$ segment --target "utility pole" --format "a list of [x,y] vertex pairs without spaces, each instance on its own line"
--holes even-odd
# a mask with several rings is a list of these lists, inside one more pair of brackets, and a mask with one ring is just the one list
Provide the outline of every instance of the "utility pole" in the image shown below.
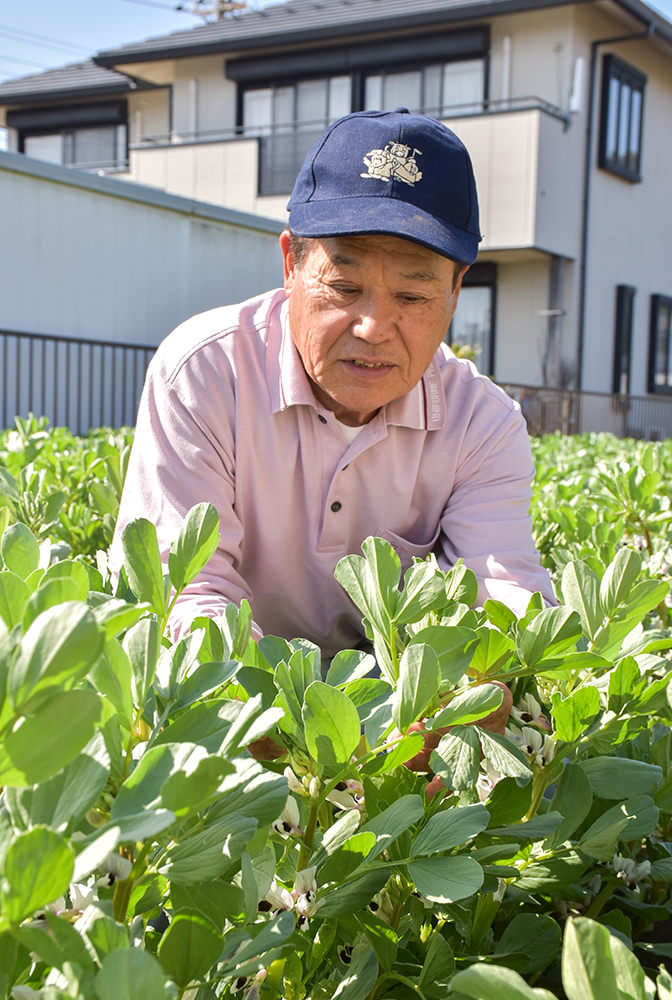
[[253,5],[245,0],[191,0],[191,2],[181,2],[176,4],[175,9],[202,17],[206,21],[213,20],[223,20],[227,15],[237,11],[246,9]]

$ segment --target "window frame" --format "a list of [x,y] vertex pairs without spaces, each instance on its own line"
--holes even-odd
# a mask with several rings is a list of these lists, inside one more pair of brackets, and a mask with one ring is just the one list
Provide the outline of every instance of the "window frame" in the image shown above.
[[[462,290],[472,288],[486,288],[490,294],[490,326],[487,338],[488,366],[482,366],[477,355],[475,363],[480,373],[492,377],[495,373],[495,350],[497,307],[497,265],[493,262],[476,262],[468,268],[462,279]],[[454,326],[452,320],[444,340],[449,347],[453,341],[452,332]],[[456,312],[459,311],[459,300]]]
[[[636,288],[630,285],[620,284],[616,286],[616,301],[614,335],[614,349],[612,379],[612,393],[618,395],[629,395],[631,382],[632,344],[634,321],[634,308]],[[626,385],[623,389],[623,379]]]
[[[654,394],[672,395],[672,295],[654,294],[651,298],[649,338],[648,392]],[[661,308],[668,312],[668,324],[665,355],[666,383],[662,385],[656,384],[656,380],[660,317]]]
[[[599,167],[631,182],[641,182],[643,131],[645,101],[646,75],[614,54],[606,53],[603,58],[598,163]],[[626,88],[632,93],[638,93],[640,98],[638,130],[636,150],[636,167],[625,164],[619,160],[618,151],[621,142],[624,125],[621,112],[621,102]],[[610,123],[610,111],[615,117],[615,140],[616,154],[612,155],[608,150],[608,144],[611,132]],[[612,104],[613,100],[612,85],[615,81],[618,87],[618,105],[614,111]],[[632,105],[630,104],[626,126],[628,138],[632,131]],[[630,157],[629,138],[626,157]]]

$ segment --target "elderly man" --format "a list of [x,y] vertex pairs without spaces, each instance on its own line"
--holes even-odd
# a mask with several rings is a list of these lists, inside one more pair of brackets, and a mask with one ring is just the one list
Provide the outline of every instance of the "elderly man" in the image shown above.
[[457,359],[443,342],[456,308],[464,272],[476,257],[480,238],[476,189],[469,155],[457,136],[434,119],[401,110],[350,114],[331,125],[306,156],[289,203],[289,228],[280,236],[285,286],[241,304],[214,309],[185,321],[161,346],[148,371],[117,528],[116,559],[120,531],[129,520],[142,515],[154,522],[164,554],[188,508],[200,501],[212,501],[220,515],[221,541],[210,563],[177,602],[172,627],[182,634],[197,615],[219,616],[227,603],[249,599],[258,634],[310,638],[328,657],[363,640],[360,615],[333,577],[336,563],[371,534],[391,541],[404,567],[433,551],[445,570],[461,556],[478,577],[480,602],[491,596],[521,612],[534,590],[553,603],[552,587],[533,544],[528,510],[533,467],[525,423],[515,403],[470,363]]

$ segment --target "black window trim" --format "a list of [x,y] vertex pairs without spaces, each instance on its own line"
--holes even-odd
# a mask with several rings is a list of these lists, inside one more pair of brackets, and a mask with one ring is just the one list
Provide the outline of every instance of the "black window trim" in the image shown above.
[[[462,288],[486,287],[490,290],[491,311],[489,336],[488,341],[489,363],[487,372],[481,368],[477,357],[476,364],[480,372],[491,377],[495,377],[495,352],[497,309],[497,263],[489,261],[478,261],[469,267],[463,277]],[[450,347],[450,333],[452,326],[452,322],[445,339]]]
[[[639,70],[612,53],[606,53],[603,58],[598,163],[599,167],[632,182],[641,182],[642,150],[646,75]],[[641,94],[641,100],[638,141],[638,164],[637,169],[626,167],[607,155],[606,148],[608,131],[610,92],[610,81],[615,78]],[[620,129],[620,119],[617,127]]]
[[[612,380],[612,394],[621,395],[630,394],[632,356],[632,343],[634,320],[634,306],[636,291],[634,286],[619,283],[616,287],[616,305],[614,335],[614,350]],[[626,388],[624,393],[621,388],[621,379],[624,374],[626,378]],[[623,358],[627,358],[627,368],[624,372],[623,363]]]
[[[668,308],[672,317],[672,295],[654,294],[651,296],[650,315],[649,338],[648,392],[658,395],[672,395],[672,384],[656,385],[655,379],[656,373],[657,341],[660,306]],[[672,330],[668,335],[666,347],[666,370],[670,370],[670,353],[672,349]]]

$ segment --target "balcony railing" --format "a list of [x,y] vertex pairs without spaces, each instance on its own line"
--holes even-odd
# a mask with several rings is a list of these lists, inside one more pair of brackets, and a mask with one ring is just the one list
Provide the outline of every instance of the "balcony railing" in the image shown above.
[[635,396],[544,388],[506,384],[502,385],[513,398],[517,399],[526,418],[530,433],[535,436],[558,431],[565,435],[593,432],[609,432],[620,438],[628,437],[645,440],[657,441],[672,437],[672,398],[654,398],[650,396]]
[[101,426],[133,425],[148,363],[155,350],[153,346],[0,330],[0,381],[2,405],[2,428],[12,427],[16,415],[27,417],[29,413],[48,417],[52,426],[65,425],[78,434],[86,434],[89,429]]

